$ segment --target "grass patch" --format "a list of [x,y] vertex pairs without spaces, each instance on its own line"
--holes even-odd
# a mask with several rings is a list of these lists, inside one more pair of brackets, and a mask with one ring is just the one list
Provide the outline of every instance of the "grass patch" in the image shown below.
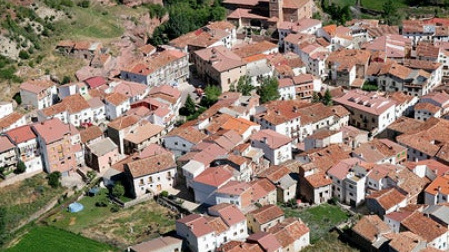
[[63,193],[64,188],[51,188],[48,184],[44,174],[40,174],[10,186],[0,189],[0,205],[6,207],[6,230],[9,231],[16,227],[28,218],[34,213],[42,208],[46,205],[53,199]]
[[103,244],[93,240],[62,230],[49,226],[35,226],[26,234],[22,237],[18,244],[5,251],[11,252],[21,252],[25,251],[44,252],[58,252],[63,251],[68,252],[83,251],[96,252],[119,251],[118,249],[106,244]]
[[132,244],[143,241],[160,233],[168,232],[174,229],[175,219],[175,215],[153,201],[146,202],[126,209],[120,208],[118,212],[111,211],[112,207],[116,206],[111,203],[104,207],[97,207],[96,203],[107,197],[107,189],[102,189],[98,195],[93,197],[84,197],[79,201],[84,207],[83,211],[76,213],[69,213],[67,209],[63,209],[58,213],[49,217],[46,221],[50,225],[76,233],[79,233],[87,237],[106,243],[113,244],[124,248],[128,244]]
[[[361,0],[361,6],[365,8],[371,9],[373,10],[382,11],[382,6],[389,0],[375,0],[377,1],[371,0]],[[398,8],[404,8],[408,7],[408,4],[406,2],[406,0],[396,0],[398,1],[394,1],[394,2]]]
[[356,4],[356,0],[338,0],[334,1],[330,1],[335,4],[341,7],[348,6],[346,5],[351,6],[355,6]]
[[328,204],[323,204],[318,206],[312,207],[305,210],[300,210],[288,208],[283,208],[286,217],[298,217],[307,224],[311,231],[310,238],[311,243],[316,243],[329,232],[330,229],[336,225],[349,219],[348,214],[337,206]]

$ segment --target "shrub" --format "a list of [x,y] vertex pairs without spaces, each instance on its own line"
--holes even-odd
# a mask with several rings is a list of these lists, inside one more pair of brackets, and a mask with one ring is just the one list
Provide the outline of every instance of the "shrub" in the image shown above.
[[60,180],[61,176],[62,176],[60,172],[56,171],[49,174],[48,179],[48,183],[52,188],[56,188],[60,186],[61,185]]
[[23,50],[22,49],[19,53],[19,58],[20,58],[25,60],[30,58],[30,57],[29,53]]
[[118,212],[120,209],[121,208],[117,205],[115,204],[111,207],[110,211],[114,213]]
[[164,190],[164,192],[163,190],[160,194],[161,197],[168,197],[169,195],[169,193],[168,192]]
[[83,8],[88,8],[90,5],[90,1],[88,0],[84,0],[80,2],[79,1],[78,6],[79,6]]

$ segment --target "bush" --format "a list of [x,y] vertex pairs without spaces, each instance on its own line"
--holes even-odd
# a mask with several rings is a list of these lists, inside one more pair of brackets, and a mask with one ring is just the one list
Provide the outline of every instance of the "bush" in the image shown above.
[[19,53],[19,58],[23,59],[25,60],[30,58],[30,56],[28,52],[24,50],[21,50]]
[[79,1],[78,6],[79,6],[83,8],[89,8],[90,4],[90,1],[88,0],[84,0],[80,2]]
[[101,197],[95,204],[95,206],[100,207],[106,207],[109,203],[109,199],[105,197]]
[[110,211],[114,213],[118,212],[120,209],[121,208],[117,205],[115,204],[111,207]]
[[61,185],[60,180],[61,176],[62,176],[60,172],[56,171],[49,174],[48,179],[48,184],[53,188],[57,188]]
[[70,76],[64,76],[62,80],[61,84],[66,84],[71,82],[71,80]]
[[20,161],[17,164],[16,171],[15,169],[14,173],[19,174],[21,174],[25,172],[26,170],[26,164],[25,166],[24,162]]
[[113,197],[119,198],[125,194],[125,190],[124,186],[120,183],[118,182],[113,186],[112,191],[111,193]]
[[168,192],[164,190],[165,191],[162,191],[159,195],[162,197],[168,197],[169,195],[169,193]]

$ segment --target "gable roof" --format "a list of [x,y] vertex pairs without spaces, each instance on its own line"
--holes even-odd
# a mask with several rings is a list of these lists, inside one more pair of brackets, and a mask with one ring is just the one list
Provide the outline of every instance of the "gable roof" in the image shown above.
[[251,141],[258,141],[263,142],[272,149],[277,149],[281,147],[282,146],[289,144],[292,140],[292,139],[284,135],[278,133],[270,129],[264,129],[254,134],[250,137]]
[[272,221],[285,215],[281,208],[275,205],[265,205],[260,208],[253,211],[249,213],[257,222],[257,223],[261,225]]
[[147,175],[158,173],[169,169],[176,168],[176,165],[173,154],[169,153],[164,153],[157,155],[151,156],[128,163],[127,166],[132,177],[136,178]]
[[212,167],[208,168],[192,180],[196,183],[199,183],[219,188],[229,181],[233,176],[233,175],[230,170],[225,167],[227,166],[220,166],[216,167]]
[[365,215],[359,220],[355,226],[353,226],[352,231],[356,233],[366,240],[372,243],[376,241],[381,234],[384,234],[391,233],[391,230],[389,226],[384,222],[376,215]]

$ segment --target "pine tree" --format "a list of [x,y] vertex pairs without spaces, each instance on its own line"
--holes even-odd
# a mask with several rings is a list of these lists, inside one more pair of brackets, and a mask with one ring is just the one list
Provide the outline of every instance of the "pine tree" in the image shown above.
[[327,89],[324,96],[322,101],[324,105],[328,106],[332,106],[333,103],[331,94],[329,89]]

